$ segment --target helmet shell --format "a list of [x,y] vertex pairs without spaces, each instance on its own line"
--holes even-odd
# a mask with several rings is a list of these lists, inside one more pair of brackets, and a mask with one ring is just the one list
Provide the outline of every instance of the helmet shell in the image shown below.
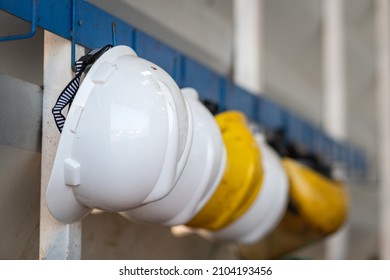
[[182,91],[184,97],[190,106],[193,116],[194,128],[193,142],[187,163],[181,176],[174,188],[167,196],[162,199],[122,214],[126,217],[133,220],[150,223],[158,223],[170,226],[183,224],[190,220],[201,208],[215,190],[219,183],[225,170],[226,162],[226,153],[225,148],[220,130],[213,116],[203,104],[199,101],[198,94],[194,88],[183,88]]
[[187,160],[191,146],[193,125],[189,106],[183,98],[180,90],[174,81],[163,69],[152,63],[136,56],[133,50],[125,46],[117,46],[104,53],[93,65],[83,81],[76,95],[67,117],[58,147],[55,161],[46,196],[50,212],[59,220],[68,223],[80,219],[93,208],[109,211],[125,211],[162,198],[170,192],[179,178]]

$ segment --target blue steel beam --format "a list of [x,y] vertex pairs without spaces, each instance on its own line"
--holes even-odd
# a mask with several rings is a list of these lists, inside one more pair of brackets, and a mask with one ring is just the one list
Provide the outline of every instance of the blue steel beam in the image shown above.
[[[347,144],[334,141],[319,128],[310,124],[303,119],[277,104],[263,97],[256,96],[234,84],[233,82],[178,51],[174,48],[163,43],[143,32],[136,29],[127,23],[115,17],[83,0],[37,0],[36,17],[36,25],[42,28],[90,49],[96,48],[113,43],[113,37],[118,45],[127,45],[133,48],[140,56],[157,64],[167,71],[177,82],[180,87],[188,86],[196,88],[202,98],[217,103],[219,108],[239,110],[243,112],[251,119],[267,130],[281,130],[285,131],[287,143],[295,143],[328,160],[343,162],[352,170],[361,173],[367,169],[367,162],[363,153],[358,149]],[[31,12],[32,0],[0,0],[0,9],[16,16],[28,22],[32,21]],[[76,8],[72,14],[72,7]],[[112,33],[115,26],[115,34]]]

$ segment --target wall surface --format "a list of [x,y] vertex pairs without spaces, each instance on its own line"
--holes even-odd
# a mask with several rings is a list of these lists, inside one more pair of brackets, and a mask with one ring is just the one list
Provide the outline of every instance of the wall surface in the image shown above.
[[0,161],[0,259],[36,259],[38,255],[39,217],[40,177],[40,146],[42,99],[42,91],[40,87],[21,80],[0,74]]
[[[36,34],[33,38],[19,41],[0,42],[0,55],[1,59],[0,68],[0,73],[3,73],[37,85],[43,85],[43,31],[38,28]],[[28,33],[30,26],[30,24],[23,21],[0,10],[0,36],[8,36]]]
[[148,0],[139,1],[135,0],[119,0],[113,5],[111,1],[97,0],[89,0],[88,2],[92,3],[138,28],[146,32],[192,57],[221,73],[227,74],[231,71],[232,39],[232,0],[199,0],[195,1],[189,0],[166,0],[162,1]]

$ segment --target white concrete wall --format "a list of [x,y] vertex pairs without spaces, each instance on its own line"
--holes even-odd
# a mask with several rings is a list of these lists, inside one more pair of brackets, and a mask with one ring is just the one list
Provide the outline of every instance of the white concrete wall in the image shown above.
[[191,56],[219,72],[226,74],[231,70],[232,38],[232,0],[166,0],[162,1],[150,0],[117,0],[114,5],[112,1],[98,0],[90,0],[88,1],[100,7],[126,21],[166,43]]
[[0,74],[0,202],[0,259],[36,259],[38,255],[39,215],[40,154],[40,139],[42,90],[38,86]]
[[[20,41],[0,42],[0,55],[1,59],[0,68],[0,72],[23,80],[38,85],[43,85],[43,31],[39,28],[34,38]],[[0,11],[0,36],[7,36],[27,33],[31,25],[17,18],[2,11]]]

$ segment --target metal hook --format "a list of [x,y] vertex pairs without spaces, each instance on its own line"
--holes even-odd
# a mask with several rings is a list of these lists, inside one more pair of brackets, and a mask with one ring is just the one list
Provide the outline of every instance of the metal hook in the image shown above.
[[116,22],[112,22],[112,36],[113,46],[116,46],[117,45],[116,38]]
[[30,32],[29,32],[25,34],[15,35],[3,37],[0,38],[0,42],[10,41],[24,39],[32,38],[35,35],[36,31],[36,14],[37,4],[37,0],[33,0],[32,7],[31,29]]
[[71,67],[73,72],[76,72],[75,65],[75,40],[76,16],[76,3],[75,5],[76,0],[72,0],[72,5],[71,24],[71,63]]
[[[75,40],[76,20],[76,3],[75,5],[76,0],[72,0],[72,16],[71,20],[72,24],[71,37],[71,61],[72,71],[75,72],[76,72],[75,65],[75,44],[76,46]],[[116,22],[112,22],[112,38],[113,46],[115,46],[117,45],[116,36]]]

